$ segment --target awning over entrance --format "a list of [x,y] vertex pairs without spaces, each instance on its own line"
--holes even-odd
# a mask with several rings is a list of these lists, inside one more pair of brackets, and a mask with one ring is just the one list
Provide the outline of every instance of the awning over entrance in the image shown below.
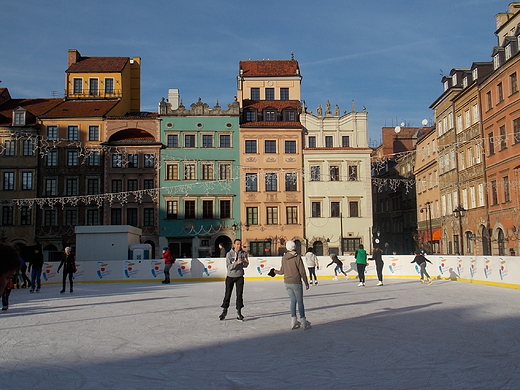
[[441,239],[441,229],[434,229],[432,233],[432,237],[433,241],[440,241]]

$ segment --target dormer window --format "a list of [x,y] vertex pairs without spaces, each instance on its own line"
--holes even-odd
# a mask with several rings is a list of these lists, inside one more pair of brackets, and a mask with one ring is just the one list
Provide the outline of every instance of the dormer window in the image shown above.
[[478,68],[476,68],[472,70],[472,76],[473,80],[477,80],[478,78]]
[[463,88],[467,88],[468,84],[469,84],[468,81],[468,77],[464,77],[462,82],[463,86]]
[[447,91],[449,88],[449,81],[447,80],[445,81],[444,81],[443,85],[444,91]]
[[505,47],[505,57],[506,61],[510,59],[512,56],[512,46],[513,45],[509,44]]
[[292,109],[287,109],[283,111],[283,120],[292,122],[296,121],[296,110]]
[[264,113],[264,120],[267,121],[276,121],[276,110],[269,108],[270,109],[266,109]]
[[493,62],[494,70],[498,69],[500,66],[500,58],[499,53],[498,53],[493,56]]
[[455,86],[458,84],[457,79],[457,74],[454,74],[452,77],[452,85]]
[[245,121],[248,122],[255,122],[257,117],[257,113],[255,109],[249,109],[245,110]]
[[26,110],[20,108],[14,111],[13,112],[13,126],[25,126],[26,122]]

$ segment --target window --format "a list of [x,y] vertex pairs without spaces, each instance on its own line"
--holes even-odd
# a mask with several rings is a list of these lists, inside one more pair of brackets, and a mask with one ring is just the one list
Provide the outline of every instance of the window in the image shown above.
[[251,88],[251,92],[250,90],[251,96],[251,100],[260,100],[260,88]]
[[231,164],[229,163],[222,163],[220,164],[219,165],[219,180],[232,180],[232,175]]
[[167,164],[166,167],[166,180],[179,180],[179,165],[177,164]]
[[56,126],[47,126],[47,136],[48,140],[58,140],[58,127]]
[[265,88],[265,100],[275,100],[274,88]]
[[83,90],[83,82],[82,78],[74,78],[73,81],[73,93],[76,94],[81,94]]
[[266,210],[266,224],[269,225],[277,225],[278,223],[278,207],[267,207]]
[[245,181],[246,187],[246,192],[254,192],[258,191],[257,174],[258,173],[246,173]]
[[[97,209],[87,209],[86,214],[86,225],[92,226],[94,225],[98,225],[100,224],[100,220],[99,215],[100,217],[100,211]],[[138,225],[133,225],[136,226]]]
[[296,152],[296,141],[285,141],[285,153],[288,154],[295,154]]
[[515,72],[509,76],[510,78],[510,84],[511,94],[518,92],[518,86],[517,73]]
[[245,121],[248,122],[252,122],[256,121],[256,110],[251,109],[247,109],[246,111],[245,109]]
[[287,224],[298,224],[298,213],[297,206],[289,206],[287,207],[286,208],[286,216]]
[[296,121],[296,111],[292,109],[287,109],[283,111],[283,115],[284,121],[289,121],[293,122]]
[[146,226],[153,226],[155,225],[154,210],[153,208],[144,208],[143,213],[143,225]]
[[498,203],[498,197],[497,184],[496,180],[492,180],[491,183],[491,189],[492,201],[492,205],[497,205]]
[[285,191],[297,191],[297,173],[286,173],[285,178]]
[[326,136],[325,139],[325,147],[333,147],[333,137],[331,136]]
[[78,166],[79,164],[78,151],[76,150],[70,150],[68,151],[67,152],[67,166]]
[[271,256],[271,241],[250,241],[249,244],[249,251],[252,257],[253,256]]
[[330,181],[338,181],[340,180],[339,171],[339,166],[330,166]]
[[492,105],[492,98],[491,93],[490,91],[486,93],[486,97],[487,107],[488,110],[491,110],[493,106]]
[[212,163],[203,163],[202,166],[202,180],[214,180],[214,164]]
[[111,225],[121,225],[122,223],[122,210],[119,208],[112,208],[111,211]]
[[137,208],[127,208],[127,223],[125,224],[137,227]]
[[35,144],[33,140],[31,139],[27,139],[29,140],[23,140],[22,143],[22,155],[25,156],[34,156]]
[[14,221],[14,210],[12,206],[3,206],[2,209],[2,225],[4,226],[8,226],[13,225]]
[[321,167],[319,166],[311,166],[311,181],[320,181],[321,179]]
[[24,190],[32,190],[33,188],[33,172],[27,171],[29,172],[22,172],[22,178],[21,189]]
[[188,134],[184,136],[184,147],[188,148],[192,148],[196,147],[195,142],[195,135],[192,135]]
[[65,184],[65,195],[68,196],[73,196],[78,195],[78,180],[74,178],[70,179],[66,179]]
[[497,88],[497,96],[498,102],[502,102],[504,99],[503,92],[503,88],[502,83],[498,83]]
[[231,146],[231,136],[229,135],[220,135],[219,138],[219,144],[220,148],[230,148]]
[[100,166],[100,152],[98,151],[91,151],[88,156],[88,165],[91,166]]
[[99,80],[96,78],[90,78],[89,81],[89,95],[94,96],[98,96],[99,94]]
[[361,239],[359,238],[344,238],[343,240],[344,252],[355,252],[356,249],[360,247],[359,246],[361,243]]
[[510,201],[510,191],[509,178],[508,176],[504,176],[503,179],[503,183],[504,199],[504,203],[506,203]]
[[15,173],[13,172],[4,172],[3,175],[3,190],[14,190],[14,183]]
[[488,134],[488,141],[489,151],[489,155],[493,155],[495,154],[494,145],[494,141],[493,132],[492,132]]
[[518,119],[513,120],[513,132],[514,142],[515,144],[520,143],[520,118],[516,118]]
[[255,140],[246,140],[245,143],[245,153],[257,153],[257,141]]
[[89,141],[99,141],[99,126],[89,126]]
[[331,217],[340,217],[340,203],[338,202],[331,202],[330,206],[331,208]]
[[127,191],[137,191],[138,189],[138,180],[136,179],[130,179],[128,180],[127,181]]
[[143,182],[143,189],[147,190],[148,189],[154,189],[154,179],[144,179]]
[[32,223],[32,209],[27,206],[22,206],[20,209],[20,224],[23,225],[31,225]]
[[202,218],[205,219],[212,219],[213,217],[213,201],[211,200],[203,200],[202,203]]
[[138,154],[128,154],[128,163],[127,167],[130,168],[137,168],[139,167],[138,162],[139,158]]
[[501,150],[503,150],[507,148],[506,131],[505,126],[500,126],[499,130],[500,134],[500,146]]
[[308,147],[311,148],[315,148],[316,146],[316,137],[314,136],[309,136],[308,139]]
[[77,210],[74,210],[69,209],[65,210],[65,225],[69,226],[73,226],[77,225]]
[[16,154],[16,141],[14,140],[6,140],[4,143],[4,150],[3,155],[6,156],[15,156]]
[[213,146],[213,135],[202,135],[202,147],[205,148],[212,148]]
[[349,181],[357,181],[358,179],[358,166],[356,165],[350,165],[348,166],[349,176]]
[[195,201],[193,200],[185,200],[184,203],[184,218],[187,219],[194,219],[196,214],[195,213]]
[[312,217],[318,218],[316,217],[321,217],[321,203],[319,202],[312,202],[311,205],[311,212]]
[[87,180],[87,195],[96,195],[100,193],[100,182],[98,178],[90,178],[88,179]]
[[105,88],[105,94],[110,94],[114,93],[114,79],[112,78],[105,78],[104,82]]
[[185,163],[184,166],[184,180],[196,180],[196,169],[195,163]]
[[265,121],[275,121],[276,119],[276,111],[272,109],[269,109],[265,111],[264,118]]
[[265,176],[265,190],[269,192],[276,192],[277,190],[277,174],[275,173],[266,173]]
[[246,219],[247,217],[246,224],[249,225],[258,225],[258,208],[256,207],[247,207],[246,210]]
[[56,150],[50,150],[52,151],[48,151],[45,157],[45,166],[50,167],[54,167],[58,166],[58,151]]
[[176,200],[170,200],[166,202],[166,219],[177,219],[178,217],[178,201]]
[[359,217],[359,205],[357,201],[349,201],[349,216],[352,217]]
[[173,134],[169,134],[167,137],[167,147],[173,148],[177,148],[179,147],[178,142],[178,136],[177,134],[171,135]]
[[122,192],[122,180],[120,179],[113,179],[111,185],[111,189],[112,193],[115,193]]
[[144,154],[144,167],[147,168],[154,168],[155,166],[155,155],[153,154]]
[[265,153],[276,153],[276,140],[265,140]]
[[79,131],[78,126],[68,126],[67,137],[68,140],[71,141],[78,141],[79,139]]
[[289,97],[289,88],[280,88],[280,100],[290,100]]
[[43,221],[43,225],[46,226],[55,226],[57,223],[56,210],[44,210]]
[[348,136],[342,136],[342,147],[350,147],[350,137]]
[[220,218],[222,219],[227,218],[231,218],[231,201],[229,200],[220,200]]
[[13,125],[16,126],[24,126],[25,124],[25,111],[17,111],[19,112],[14,112],[14,116]]

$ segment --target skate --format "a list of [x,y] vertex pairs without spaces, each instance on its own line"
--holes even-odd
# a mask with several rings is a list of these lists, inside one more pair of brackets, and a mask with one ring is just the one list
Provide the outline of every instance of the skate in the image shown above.
[[311,329],[311,323],[306,320],[306,318],[301,318],[301,322],[302,324],[303,330],[306,330]]
[[298,320],[297,322],[297,317],[291,317],[291,330],[299,329],[301,326],[301,324]]
[[227,309],[223,309],[222,313],[219,316],[219,318],[221,321],[225,319],[227,314]]
[[242,322],[243,322],[244,318],[244,317],[241,312],[241,309],[240,309],[238,310],[237,311],[237,321]]

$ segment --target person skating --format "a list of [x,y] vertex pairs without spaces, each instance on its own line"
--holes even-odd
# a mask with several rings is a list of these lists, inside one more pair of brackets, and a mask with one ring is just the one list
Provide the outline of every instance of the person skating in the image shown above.
[[356,260],[356,263],[358,275],[360,283],[359,282],[358,287],[365,286],[365,271],[367,264],[367,253],[362,244],[360,244],[358,249],[356,249],[354,256]]
[[[291,329],[297,329],[301,327],[306,330],[311,328],[311,323],[306,320],[303,298],[303,289],[302,280],[307,291],[309,289],[309,285],[303,262],[300,255],[296,254],[296,243],[290,239],[286,244],[287,251],[282,258],[280,270],[272,269],[271,272],[280,275],[284,275],[284,281],[287,292],[290,298]],[[297,305],[301,321],[298,321],[296,311],[296,307]]]
[[336,264],[334,271],[335,276],[333,279],[333,280],[337,280],[337,278],[338,272],[342,273],[347,279],[348,277],[348,276],[345,271],[344,273],[343,266],[343,264],[336,254],[331,254],[330,257],[332,261],[326,266],[328,267],[333,264]]
[[383,286],[383,269],[384,263],[382,257],[383,252],[379,247],[377,244],[374,248],[373,253],[371,259],[375,261],[378,280],[377,286]]
[[416,263],[420,268],[420,279],[421,283],[425,283],[424,278],[425,275],[427,278],[427,283],[430,284],[432,283],[430,276],[426,270],[426,262],[433,264],[419,251],[418,250],[414,259],[411,263]]
[[313,253],[313,249],[309,246],[305,255],[305,262],[307,266],[309,273],[309,280],[311,286],[313,284],[312,280],[314,276],[314,284],[318,286],[318,283],[316,273],[316,269],[319,269],[319,262],[317,256]]
[[227,275],[225,281],[225,295],[221,306],[223,310],[219,317],[220,321],[226,318],[234,286],[236,285],[236,299],[237,321],[243,321],[244,317],[241,310],[244,306],[243,300],[244,278],[244,269],[248,267],[249,262],[247,253],[242,248],[242,243],[240,239],[234,239],[233,247],[226,255],[226,261]]
[[161,282],[164,284],[169,284],[170,282],[170,270],[175,261],[175,259],[172,254],[169,248],[168,247],[164,247],[162,251],[162,257],[164,260],[165,265],[164,268],[164,273],[165,279]]
[[31,276],[31,281],[30,292],[33,293],[34,291],[39,292],[41,288],[41,277],[44,260],[43,255],[38,247],[33,251],[35,252],[33,260],[29,263],[28,270]]
[[72,253],[71,247],[66,247],[64,250],[64,257],[61,262],[57,270],[58,274],[63,266],[62,289],[59,293],[64,293],[66,289],[66,281],[68,275],[70,287],[70,293],[74,292],[73,291],[73,276],[76,271],[75,257]]

